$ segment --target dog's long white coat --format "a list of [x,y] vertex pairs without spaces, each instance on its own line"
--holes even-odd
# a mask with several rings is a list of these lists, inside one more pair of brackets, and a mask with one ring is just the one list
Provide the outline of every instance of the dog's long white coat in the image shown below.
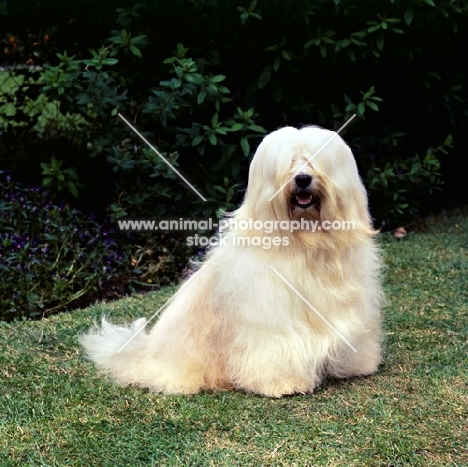
[[[295,186],[293,181],[269,203],[268,198],[330,137],[331,132],[313,126],[298,130],[286,127],[267,136],[259,146],[250,168],[248,191],[242,206],[234,215],[235,220],[286,220],[303,218],[320,221],[355,220],[355,229],[346,231],[321,230],[313,232],[279,230],[271,233],[233,230],[228,234],[226,245],[215,247],[189,284],[182,288],[151,331],[141,329],[146,323],[142,318],[129,327],[114,326],[103,319],[101,328],[79,337],[90,359],[122,385],[133,384],[166,393],[195,393],[204,389],[234,388],[274,397],[297,392],[311,392],[326,375],[340,378],[372,374],[377,370],[380,359],[380,306],[383,299],[379,279],[380,259],[368,213],[366,192],[359,177],[353,155],[338,135],[301,172],[312,176],[312,193],[321,202],[305,210],[290,205]],[[267,249],[257,246],[234,246],[233,239],[241,236],[286,238],[288,244]],[[274,266],[326,320],[320,319],[268,266]],[[325,321],[329,322],[357,351],[353,351]],[[122,351],[117,351],[137,333]]]

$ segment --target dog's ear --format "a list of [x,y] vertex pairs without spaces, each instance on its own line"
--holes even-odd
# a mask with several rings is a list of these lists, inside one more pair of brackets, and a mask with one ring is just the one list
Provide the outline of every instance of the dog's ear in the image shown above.
[[333,187],[334,193],[334,200],[336,204],[334,213],[332,212],[326,214],[329,216],[335,216],[335,219],[347,221],[354,221],[357,225],[366,230],[371,228],[371,221],[368,210],[368,203],[367,194],[360,178],[354,178],[353,183],[348,183]]
[[285,174],[290,170],[294,153],[291,147],[291,142],[298,137],[300,131],[292,127],[285,127],[266,136],[258,147],[250,166],[247,191],[242,205],[238,212],[244,212],[254,219],[288,219],[288,203],[284,201],[285,193],[284,189],[277,193]]
[[[352,183],[343,184],[338,186],[332,184],[333,197],[329,197],[324,204],[322,209],[324,217],[329,220],[337,219],[356,222],[363,227],[368,228],[371,224],[368,212],[368,205],[367,194],[361,180],[358,178]],[[327,201],[333,201],[333,206]]]
[[321,173],[330,182],[326,187],[327,195],[322,207],[323,220],[332,220],[336,219],[353,221],[357,222],[366,229],[370,228],[371,224],[368,212],[368,203],[367,194],[358,172],[357,165],[351,150],[337,133],[315,127],[306,127],[301,130],[307,142],[307,151],[309,155],[311,166]]
[[[259,181],[264,184],[277,185],[278,181],[290,168],[292,164],[293,152],[292,144],[299,138],[299,130],[292,127],[284,127],[267,135],[258,147],[251,164],[249,174],[249,186],[252,181],[255,185]],[[268,188],[263,185],[263,189]]]
[[359,175],[355,159],[350,148],[339,138],[334,146],[334,155],[337,160],[337,170],[333,171],[331,180],[335,188],[338,207],[343,213],[346,220],[353,220],[358,221],[362,226],[370,227],[371,224],[368,212],[368,199],[366,190]]

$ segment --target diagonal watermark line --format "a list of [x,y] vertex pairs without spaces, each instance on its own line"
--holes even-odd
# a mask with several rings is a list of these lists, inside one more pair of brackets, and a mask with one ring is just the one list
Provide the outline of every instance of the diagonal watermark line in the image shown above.
[[339,336],[354,352],[358,352],[339,331],[324,317],[301,295],[299,291],[292,286],[287,279],[283,276],[271,265],[268,266],[290,287],[298,296],[304,302],[315,312],[317,316],[318,316]]
[[194,186],[174,167],[155,147],[133,126],[119,113],[118,115],[137,135],[157,154],[176,174],[205,202],[208,200],[202,196],[198,190],[196,190]]
[[119,353],[147,326],[154,318],[160,314],[163,309],[169,305],[186,285],[197,275],[198,271],[197,271],[181,286],[173,296],[158,309],[148,321],[146,321],[145,326],[143,326],[134,333],[119,349],[116,353]]
[[353,120],[356,116],[356,114],[353,114],[344,125],[343,125],[323,144],[304,164],[281,186],[267,201],[272,201],[280,191],[282,191],[300,171],[310,163],[320,152],[324,148]]

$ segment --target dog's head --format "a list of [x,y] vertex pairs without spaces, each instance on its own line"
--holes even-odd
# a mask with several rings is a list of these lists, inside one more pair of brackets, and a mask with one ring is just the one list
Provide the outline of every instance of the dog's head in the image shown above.
[[266,136],[259,146],[250,167],[248,189],[244,202],[239,211],[245,216],[261,220],[271,219],[288,220],[304,219],[323,221],[347,220],[354,221],[364,229],[371,229],[367,206],[367,195],[358,173],[357,168],[352,152],[337,133],[316,127],[305,127],[300,130],[290,127],[285,127]]

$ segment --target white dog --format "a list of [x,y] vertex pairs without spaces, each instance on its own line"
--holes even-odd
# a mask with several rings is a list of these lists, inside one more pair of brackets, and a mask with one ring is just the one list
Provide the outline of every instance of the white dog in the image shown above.
[[[146,319],[139,319],[129,328],[112,325],[103,320],[101,329],[95,329],[79,339],[92,360],[120,384],[141,386],[163,393],[196,393],[200,391],[231,388],[272,397],[313,391],[325,376],[344,378],[374,374],[381,359],[380,306],[383,299],[379,276],[380,259],[367,207],[367,196],[350,149],[336,133],[315,127],[298,129],[286,127],[267,135],[259,146],[250,167],[248,190],[242,205],[233,215],[231,229],[209,253],[205,262],[183,285],[149,334],[144,330]],[[354,228],[338,229],[328,227],[341,225],[342,221],[354,221]],[[316,229],[305,228],[305,221],[313,221]],[[294,221],[295,228],[284,228]],[[269,225],[267,234],[261,225]]]

